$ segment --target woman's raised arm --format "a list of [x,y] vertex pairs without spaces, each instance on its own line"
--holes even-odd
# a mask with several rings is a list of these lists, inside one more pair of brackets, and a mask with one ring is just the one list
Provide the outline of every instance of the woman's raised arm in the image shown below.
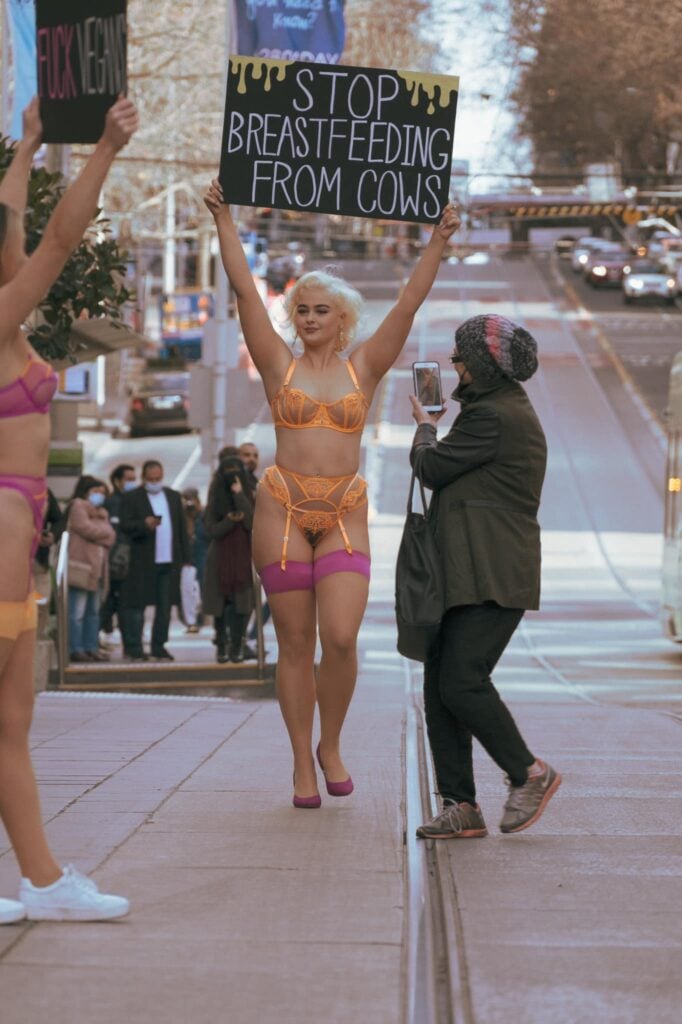
[[398,357],[407,339],[416,313],[428,295],[438,272],[443,253],[451,236],[459,227],[461,223],[458,211],[453,204],[448,204],[444,210],[439,224],[434,227],[430,240],[423,250],[396,304],[387,315],[372,336],[354,350],[352,360],[357,371],[364,376],[368,376],[376,382],[388,371]]
[[12,340],[18,327],[38,304],[57,278],[68,258],[78,245],[96,210],[101,188],[117,152],[125,146],[138,126],[137,111],[132,101],[121,97],[108,111],[103,135],[78,178],[63,195],[49,221],[39,245],[13,278],[0,289],[0,341]]
[[0,183],[0,203],[4,204],[23,216],[27,201],[29,175],[33,159],[42,142],[42,127],[38,100],[35,96],[23,112],[23,133],[21,141],[17,144],[12,161]]
[[229,207],[224,200],[222,189],[218,180],[214,178],[204,198],[204,202],[214,218],[218,234],[222,261],[237,300],[239,316],[247,348],[264,382],[279,383],[291,359],[291,354],[285,342],[273,327],[268,313],[258,291],[242,247]]

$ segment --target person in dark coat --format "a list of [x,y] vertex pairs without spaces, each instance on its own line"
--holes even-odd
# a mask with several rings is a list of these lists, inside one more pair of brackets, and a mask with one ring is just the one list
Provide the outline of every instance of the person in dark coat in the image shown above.
[[[203,581],[209,540],[204,521],[204,513],[198,489],[190,486],[183,489],[181,494],[190,551],[190,560],[196,571],[196,576],[202,604],[203,604]],[[193,621],[187,621],[186,633],[198,633],[203,622],[203,608],[199,607],[198,612]]]
[[[222,459],[210,486],[204,521],[210,541],[205,567],[203,597],[205,613],[214,616],[216,636],[217,661],[240,662],[244,660],[242,646],[244,629],[253,608],[253,577],[251,559],[251,531],[253,522],[254,496],[248,482],[243,464],[237,455]],[[229,654],[227,650],[227,636],[229,630]]]
[[120,526],[120,511],[123,495],[137,486],[135,468],[129,464],[118,464],[110,474],[111,491],[105,501],[104,506],[109,516],[109,521],[116,531],[116,540],[110,551],[110,577],[109,590],[100,610],[100,629],[110,637],[114,629],[114,615],[118,620],[119,630],[121,626],[119,611],[121,586],[123,581],[116,573],[111,571],[113,566],[112,557],[122,538]]
[[461,411],[445,438],[438,440],[435,428],[441,414],[428,415],[415,397],[410,396],[417,425],[410,461],[422,484],[434,491],[436,536],[444,570],[446,609],[437,641],[425,666],[424,692],[427,727],[444,811],[416,831],[421,838],[473,837],[486,835],[485,821],[477,804],[472,761],[472,736],[476,738],[508,777],[509,793],[500,827],[505,834],[523,830],[536,822],[561,782],[560,774],[529,751],[512,717],[489,677],[526,611],[538,608],[540,585],[540,532],[537,516],[546,464],[546,442],[540,422],[520,381],[530,378],[537,368],[537,343],[525,329],[500,316],[486,315],[469,319],[457,329],[452,361],[461,380],[452,397],[461,404]]
[[181,497],[177,491],[163,486],[163,466],[157,460],[148,460],[142,468],[142,485],[122,495],[120,513],[120,527],[131,543],[130,568],[121,588],[120,601],[123,630],[124,653],[133,660],[146,660],[142,645],[145,607],[155,606],[151,640],[151,657],[156,660],[175,660],[165,647],[168,637],[171,607],[180,603],[180,575],[182,566],[190,563],[190,554]]

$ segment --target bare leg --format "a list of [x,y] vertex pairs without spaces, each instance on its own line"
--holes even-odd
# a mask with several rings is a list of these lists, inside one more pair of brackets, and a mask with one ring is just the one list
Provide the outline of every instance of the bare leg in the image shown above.
[[339,747],[341,731],[354,690],[357,673],[357,636],[367,603],[369,582],[364,576],[356,573],[338,573],[327,576],[320,581],[316,590],[318,605],[320,639],[322,647],[322,655],[317,678],[317,698],[320,711],[321,730],[320,755],[329,781],[340,782],[349,776],[341,759]]
[[315,692],[314,661],[316,634],[315,596],[313,591],[295,591],[271,595],[269,600],[279,648],[276,683],[278,700],[291,743],[294,759],[295,791],[298,796],[311,796],[318,794],[316,774],[313,763],[312,738],[316,696]]
[[[286,592],[270,595],[269,601],[279,649],[277,669],[277,694],[282,714],[290,739],[294,757],[295,791],[298,796],[312,796],[318,793],[317,782],[312,753],[312,735],[315,707],[314,661],[316,638],[316,618],[315,593],[311,590]],[[254,563],[259,570],[266,565],[280,562],[286,518],[284,510],[264,488],[260,486],[257,497],[252,540]],[[290,531],[288,558],[293,561],[312,563],[313,551],[293,524]]]
[[16,855],[22,875],[38,886],[48,885],[56,881],[62,873],[49,849],[43,827],[38,790],[30,758],[29,735],[34,700],[33,685],[33,660],[36,632],[23,632],[16,641],[0,639],[0,815]]

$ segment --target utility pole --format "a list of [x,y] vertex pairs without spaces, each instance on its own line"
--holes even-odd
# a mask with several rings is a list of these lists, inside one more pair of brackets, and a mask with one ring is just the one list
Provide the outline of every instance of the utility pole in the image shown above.
[[[234,428],[228,428],[228,370],[238,365],[237,325],[232,307],[232,298],[228,280],[220,259],[216,263],[216,280],[213,361],[213,388],[212,447],[214,457],[226,443],[234,441]],[[224,94],[225,92],[232,36],[232,0],[225,0],[225,22],[224,31],[225,67]]]

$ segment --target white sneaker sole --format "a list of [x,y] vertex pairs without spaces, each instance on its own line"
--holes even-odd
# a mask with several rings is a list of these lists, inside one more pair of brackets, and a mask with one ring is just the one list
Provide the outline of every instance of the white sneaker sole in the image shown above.
[[26,910],[22,907],[14,911],[6,911],[0,912],[0,924],[9,924],[16,923],[25,919],[26,917]]
[[30,906],[26,907],[26,917],[32,921],[58,921],[93,922],[118,919],[127,915],[131,907],[119,908],[112,908],[108,910],[95,911],[91,909],[79,908],[49,907]]

